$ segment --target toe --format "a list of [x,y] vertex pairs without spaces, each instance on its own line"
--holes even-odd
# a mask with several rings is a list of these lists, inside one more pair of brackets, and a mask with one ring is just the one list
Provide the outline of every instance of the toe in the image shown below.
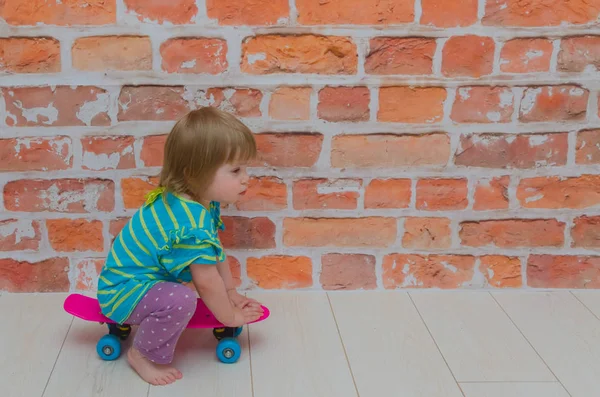
[[170,370],[170,374],[175,378],[177,379],[181,379],[182,377],[182,373],[178,370],[173,368],[173,369]]

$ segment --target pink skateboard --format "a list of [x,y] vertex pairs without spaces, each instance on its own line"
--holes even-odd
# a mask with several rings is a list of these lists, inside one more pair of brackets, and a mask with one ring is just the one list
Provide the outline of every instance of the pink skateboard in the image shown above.
[[[70,314],[87,321],[95,322],[108,324],[109,333],[101,338],[97,344],[97,351],[102,360],[116,360],[121,354],[121,340],[126,340],[131,332],[131,326],[127,324],[117,324],[102,314],[98,300],[81,294],[70,294],[64,302],[64,310]],[[241,354],[241,348],[236,338],[242,331],[242,327],[233,328],[227,327],[218,321],[199,297],[196,310],[186,328],[213,328],[213,334],[219,342],[216,349],[217,356],[221,362],[228,363],[237,362]],[[262,317],[255,322],[263,321],[271,315],[267,307],[262,306],[264,313]]]

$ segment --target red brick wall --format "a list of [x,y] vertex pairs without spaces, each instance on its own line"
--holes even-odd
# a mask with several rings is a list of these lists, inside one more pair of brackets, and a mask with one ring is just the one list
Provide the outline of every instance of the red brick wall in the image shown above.
[[256,132],[261,154],[248,195],[238,205],[225,211],[227,230],[222,236],[241,286],[274,289],[377,289],[412,287],[599,287],[600,283],[600,131],[599,103],[600,31],[593,24],[600,14],[600,0],[545,1],[489,0],[235,0],[87,0],[5,0],[0,7],[0,87],[0,180],[2,216],[0,227],[0,289],[12,291],[94,290],[96,273],[116,234],[156,182],[165,135],[177,118],[197,106],[213,105],[237,114]]

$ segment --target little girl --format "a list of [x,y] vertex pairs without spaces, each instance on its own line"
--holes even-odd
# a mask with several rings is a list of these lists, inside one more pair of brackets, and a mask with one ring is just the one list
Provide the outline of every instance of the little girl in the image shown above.
[[134,215],[115,239],[98,281],[98,298],[103,314],[120,324],[139,325],[133,344],[127,355],[130,365],[146,381],[155,385],[166,385],[182,377],[181,371],[166,365],[171,363],[177,341],[196,310],[197,294],[181,283],[190,281],[214,316],[226,326],[237,327],[259,319],[263,312],[260,304],[237,293],[232,278],[217,231],[224,228],[220,215],[220,203],[235,203],[247,189],[248,177],[244,165],[256,155],[256,146],[252,132],[235,117],[212,107],[206,107],[189,113],[175,124],[166,141],[163,167],[158,188],[148,194],[146,202]]

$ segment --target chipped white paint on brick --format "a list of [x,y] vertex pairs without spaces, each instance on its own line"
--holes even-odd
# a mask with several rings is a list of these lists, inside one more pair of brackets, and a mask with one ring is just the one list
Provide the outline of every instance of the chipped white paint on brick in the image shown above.
[[[46,107],[38,107],[28,108],[24,107],[21,101],[17,100],[13,101],[14,105],[21,111],[21,115],[29,122],[41,122],[42,124],[51,125],[57,121],[58,117],[58,109],[56,109],[53,102],[49,103]],[[16,116],[14,119],[16,123]]]
[[[531,88],[526,90],[521,103],[521,108],[522,114],[529,114],[533,109],[536,103],[538,95],[542,93],[542,88]],[[551,96],[551,91],[550,94]]]
[[501,120],[501,116],[500,112],[488,112],[486,115],[487,119],[493,122],[498,122]]
[[500,103],[499,104],[502,109],[512,106],[514,101],[514,93],[509,89],[505,89],[499,95],[500,99]]
[[481,271],[481,262],[478,257],[475,262],[474,273],[472,279],[463,283],[462,286],[464,287],[479,288],[483,288],[487,286],[488,282],[485,276]]
[[251,65],[252,65],[258,61],[266,60],[266,54],[261,52],[262,53],[256,53],[254,54],[248,53],[247,58],[248,63]]
[[545,135],[538,134],[534,135],[530,135],[529,138],[529,142],[530,146],[534,147],[536,146],[540,146],[547,142],[549,138],[548,135]]
[[317,193],[320,194],[342,193],[345,192],[358,192],[360,189],[360,182],[351,180],[333,180],[322,183],[317,186]]
[[128,146],[120,152],[114,152],[109,154],[105,153],[100,153],[98,154],[91,151],[85,151],[83,154],[83,164],[88,168],[92,170],[111,169],[115,169],[117,168],[122,156],[133,153],[133,148],[130,146]]
[[44,206],[45,206],[55,211],[66,212],[69,204],[82,202],[85,209],[90,212],[98,211],[97,204],[98,197],[102,194],[105,189],[105,186],[100,184],[85,184],[83,192],[79,191],[61,191],[56,184],[52,184],[49,188],[40,192],[39,196],[44,202]]
[[[193,69],[196,65],[197,62],[196,59],[191,59],[193,60],[182,62],[181,67],[183,69]],[[220,65],[220,62],[219,63]]]
[[[569,95],[579,97],[583,96],[585,93],[585,91],[580,88],[576,87],[574,87],[569,89]],[[567,90],[563,88],[561,91],[563,93]]]
[[[402,272],[405,275],[404,280],[401,286],[402,288],[409,287],[415,287],[422,286],[424,283],[418,280],[413,273],[410,273],[410,266],[415,264],[412,260],[406,260],[409,262],[404,264]],[[392,267],[395,271],[397,264],[395,259]]]
[[525,65],[528,65],[530,61],[534,60],[535,58],[539,58],[543,56],[544,54],[544,52],[540,50],[530,50],[525,54],[525,58],[526,58],[524,61]]
[[472,89],[471,87],[464,87],[458,89],[458,93],[462,101],[465,101],[470,98],[470,93]]
[[14,234],[15,238],[15,244],[19,244],[24,238],[35,238],[35,230],[32,221],[24,220],[15,220],[10,222],[0,222],[0,237],[6,238]]
[[442,261],[441,263],[445,269],[449,270],[453,273],[457,273],[458,269],[454,266],[445,261]]
[[108,93],[98,93],[95,101],[87,101],[83,103],[76,115],[77,118],[82,121],[85,125],[90,126],[94,117],[104,112],[108,109],[109,105],[109,99],[110,97]]

